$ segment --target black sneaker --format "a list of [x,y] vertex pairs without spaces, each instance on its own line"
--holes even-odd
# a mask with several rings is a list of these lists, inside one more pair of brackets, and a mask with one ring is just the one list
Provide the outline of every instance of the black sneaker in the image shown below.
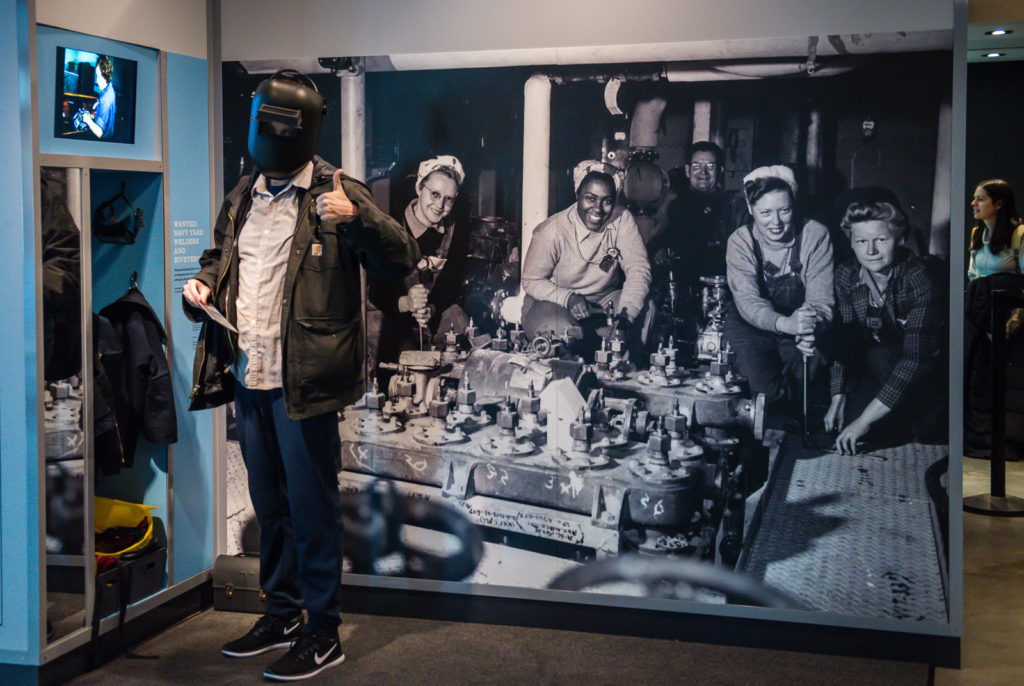
[[345,657],[338,637],[313,634],[303,634],[294,643],[288,653],[270,665],[264,672],[263,676],[268,679],[278,681],[295,681],[311,677],[329,668],[342,663]]
[[289,648],[295,640],[301,636],[302,614],[284,618],[265,615],[258,620],[254,626],[246,635],[225,644],[222,648],[222,654],[229,657],[250,657],[274,650]]

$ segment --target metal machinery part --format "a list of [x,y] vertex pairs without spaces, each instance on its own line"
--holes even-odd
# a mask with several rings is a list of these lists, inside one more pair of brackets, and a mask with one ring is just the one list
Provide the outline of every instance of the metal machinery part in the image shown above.
[[725,276],[716,275],[708,277],[700,277],[700,281],[704,284],[702,291],[701,305],[707,324],[698,336],[697,345],[697,356],[699,360],[708,361],[716,359],[719,353],[724,347],[723,334],[725,307],[731,299]]
[[[732,566],[743,548],[743,500],[761,485],[745,481],[750,462],[766,459],[757,443],[763,434],[764,398],[743,393],[743,381],[732,372],[730,354],[722,350],[704,369],[685,369],[679,365],[676,347],[670,339],[651,354],[646,370],[636,371],[619,349],[617,337],[605,342],[593,365],[552,355],[569,350],[572,332],[530,341],[517,329],[498,328],[495,336],[479,335],[473,324],[465,334],[449,332],[443,351],[404,351],[396,364],[380,365],[396,372],[386,394],[374,387],[359,402],[345,409],[340,429],[343,441],[341,481],[381,477],[394,480],[402,491],[449,504],[500,538],[515,532],[517,541],[567,544],[581,558],[636,552],[698,558]],[[558,416],[562,406],[572,406],[573,416]]]

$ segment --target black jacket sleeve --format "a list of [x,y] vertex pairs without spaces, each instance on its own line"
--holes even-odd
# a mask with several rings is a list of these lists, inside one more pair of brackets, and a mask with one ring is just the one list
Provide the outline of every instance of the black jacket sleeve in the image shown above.
[[[221,269],[222,254],[228,232],[232,221],[239,222],[242,218],[231,214],[242,206],[240,200],[249,190],[254,179],[245,175],[223,201],[214,225],[214,240],[213,247],[209,248],[203,252],[199,259],[200,270],[192,277],[202,282],[213,290],[216,285],[216,281]],[[204,316],[202,310],[189,304],[182,295],[182,305],[185,315],[192,321],[201,321]]]

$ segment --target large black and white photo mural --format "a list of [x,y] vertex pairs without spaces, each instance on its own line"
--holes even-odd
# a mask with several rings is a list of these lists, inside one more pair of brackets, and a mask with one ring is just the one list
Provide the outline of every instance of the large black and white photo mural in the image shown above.
[[[346,552],[353,573],[466,582],[482,593],[556,589],[591,594],[585,601],[701,612],[736,603],[887,620],[886,627],[925,631],[948,623],[948,416],[951,33],[936,32],[557,51],[544,63],[531,52],[375,57],[343,62],[339,74],[309,68],[335,105],[365,111],[365,181],[382,207],[417,239],[423,260],[402,282],[366,282],[367,393],[338,418],[343,447],[338,478],[346,509]],[[241,62],[225,64],[226,186],[249,168],[230,112],[266,73]],[[238,486],[229,524],[234,552],[245,549],[244,486]],[[340,97],[345,78],[359,78],[363,103]],[[338,164],[336,137],[323,155]]]

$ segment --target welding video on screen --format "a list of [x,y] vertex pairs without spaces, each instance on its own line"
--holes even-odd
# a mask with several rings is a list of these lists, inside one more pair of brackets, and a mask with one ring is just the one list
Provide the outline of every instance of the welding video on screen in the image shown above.
[[72,48],[58,47],[54,131],[54,137],[129,144],[134,143],[137,61]]

